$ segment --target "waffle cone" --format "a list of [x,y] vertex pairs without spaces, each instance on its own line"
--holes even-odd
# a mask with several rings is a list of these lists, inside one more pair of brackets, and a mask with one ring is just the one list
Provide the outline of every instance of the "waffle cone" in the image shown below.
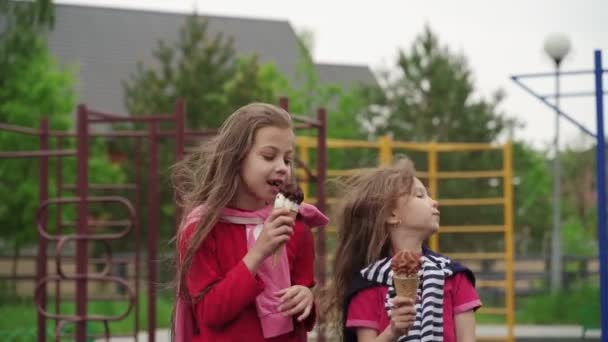
[[397,296],[408,298],[416,299],[417,291],[419,283],[419,279],[418,275],[394,275],[393,280],[395,289]]
[[[284,247],[284,245],[277,249],[273,255],[273,259],[272,266],[275,267],[278,263],[279,257],[281,252]],[[290,212],[289,216],[295,220],[296,217],[298,213],[297,211],[290,211]]]

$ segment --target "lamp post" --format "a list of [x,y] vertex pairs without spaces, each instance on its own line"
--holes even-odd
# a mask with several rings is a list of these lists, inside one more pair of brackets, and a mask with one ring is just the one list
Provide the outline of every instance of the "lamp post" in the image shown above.
[[[562,289],[562,269],[561,246],[561,209],[560,205],[561,189],[560,164],[559,157],[559,140],[560,114],[556,109],[555,122],[554,149],[553,172],[553,217],[551,259],[551,290],[555,293]],[[570,41],[565,35],[558,33],[553,33],[546,38],[544,45],[545,53],[553,60],[555,67],[555,107],[559,109],[560,91],[560,66],[565,56],[569,53],[571,46]]]

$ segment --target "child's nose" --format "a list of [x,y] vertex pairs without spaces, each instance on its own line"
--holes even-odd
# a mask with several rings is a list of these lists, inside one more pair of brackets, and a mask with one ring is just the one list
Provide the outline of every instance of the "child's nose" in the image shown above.
[[432,204],[433,208],[438,208],[439,206],[439,204],[437,200],[432,199]]
[[278,163],[277,168],[277,172],[282,173],[287,173],[289,169],[289,167],[286,162],[282,161]]

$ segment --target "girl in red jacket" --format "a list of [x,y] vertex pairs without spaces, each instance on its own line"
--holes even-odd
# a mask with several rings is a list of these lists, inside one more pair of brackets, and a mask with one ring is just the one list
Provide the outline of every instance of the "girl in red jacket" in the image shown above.
[[[290,116],[286,111],[268,104],[256,103],[241,107],[226,120],[215,137],[205,143],[195,152],[175,167],[173,177],[186,214],[177,235],[178,259],[177,280],[179,288],[174,323],[174,337],[178,341],[304,341],[316,321],[313,299],[314,273],[313,269],[314,253],[311,227],[327,224],[327,218],[314,207],[303,203],[295,220],[289,216],[289,209],[272,209],[272,204],[281,186],[292,181],[295,138]],[[278,256],[276,263],[273,256],[276,252]]]

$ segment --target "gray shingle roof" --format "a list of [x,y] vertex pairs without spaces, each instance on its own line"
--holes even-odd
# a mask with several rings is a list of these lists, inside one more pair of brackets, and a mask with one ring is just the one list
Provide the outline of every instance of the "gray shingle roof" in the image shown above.
[[[125,112],[122,83],[134,72],[138,59],[148,65],[157,65],[152,53],[157,45],[157,40],[174,41],[188,14],[59,4],[55,8],[56,20],[54,30],[50,33],[48,41],[49,47],[60,63],[66,65],[77,65],[79,71],[77,89],[79,96],[78,101],[103,110],[119,113]],[[212,34],[221,31],[224,35],[233,37],[235,50],[239,54],[257,54],[261,63],[273,62],[281,73],[286,75],[291,83],[295,81],[296,67],[299,60],[297,36],[288,21],[208,16],[209,28]],[[320,64],[318,67],[321,84],[334,83],[347,86],[354,82],[376,82],[367,66],[347,66]]]
[[320,84],[335,84],[347,88],[360,84],[369,85],[378,85],[377,80],[370,69],[367,66],[355,65],[329,64],[321,63],[316,63],[316,68]]

